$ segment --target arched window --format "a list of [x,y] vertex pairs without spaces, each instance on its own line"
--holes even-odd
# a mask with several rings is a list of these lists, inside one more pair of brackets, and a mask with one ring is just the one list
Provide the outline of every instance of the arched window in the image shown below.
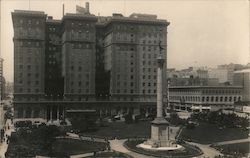
[[224,101],[227,102],[227,97],[226,98],[225,96]]

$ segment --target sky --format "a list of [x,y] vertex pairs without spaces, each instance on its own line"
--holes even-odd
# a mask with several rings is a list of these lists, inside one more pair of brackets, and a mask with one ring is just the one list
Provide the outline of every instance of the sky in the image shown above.
[[[168,68],[182,69],[191,66],[199,66],[216,67],[216,65],[233,63],[246,64],[249,62],[249,36],[249,18],[249,0],[160,0],[89,0],[91,13],[97,15],[106,16],[110,16],[114,13],[121,13],[126,16],[128,16],[133,13],[137,13],[156,14],[161,19],[165,19],[171,23],[168,28],[167,41],[167,64]],[[15,9],[44,11],[47,15],[52,16],[56,19],[61,19],[62,15],[62,4],[65,4],[65,12],[74,13],[76,5],[85,6],[86,0],[29,0],[1,0],[1,44],[0,49],[1,55],[4,60],[4,75],[7,81],[13,81],[13,30],[11,14]]]

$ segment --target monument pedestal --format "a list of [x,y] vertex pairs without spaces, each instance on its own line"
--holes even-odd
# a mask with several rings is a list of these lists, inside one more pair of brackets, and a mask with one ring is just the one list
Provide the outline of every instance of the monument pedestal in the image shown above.
[[162,147],[168,147],[172,146],[173,142],[169,139],[169,122],[162,117],[161,118],[157,118],[153,121],[151,123],[151,139],[150,139],[146,142],[153,147],[157,148]]

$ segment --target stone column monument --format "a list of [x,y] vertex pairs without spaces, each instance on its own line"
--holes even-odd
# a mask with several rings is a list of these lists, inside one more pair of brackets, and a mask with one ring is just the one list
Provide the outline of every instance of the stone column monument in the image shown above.
[[157,72],[157,116],[151,123],[151,139],[150,139],[146,142],[151,145],[151,146],[155,148],[162,147],[170,147],[172,144],[170,140],[169,133],[169,123],[163,116],[163,89],[162,85],[163,79],[163,68],[165,60],[163,54],[162,56],[161,50],[163,49],[160,44],[159,42],[160,52],[160,53],[157,59],[157,65],[158,63]]

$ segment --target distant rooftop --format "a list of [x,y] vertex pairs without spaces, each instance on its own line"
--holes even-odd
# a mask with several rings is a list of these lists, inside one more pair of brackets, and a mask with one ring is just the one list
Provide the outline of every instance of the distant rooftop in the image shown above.
[[191,88],[243,88],[243,86],[239,86],[231,85],[227,86],[223,85],[217,85],[215,86],[170,86],[170,88],[177,88],[175,89],[182,88],[188,88],[186,89]]
[[249,69],[244,69],[233,72],[235,73],[250,73],[250,69],[248,68]]
[[40,15],[44,16],[45,14],[45,12],[41,11],[37,11],[23,10],[14,10],[13,14],[18,13],[18,14],[31,15]]

